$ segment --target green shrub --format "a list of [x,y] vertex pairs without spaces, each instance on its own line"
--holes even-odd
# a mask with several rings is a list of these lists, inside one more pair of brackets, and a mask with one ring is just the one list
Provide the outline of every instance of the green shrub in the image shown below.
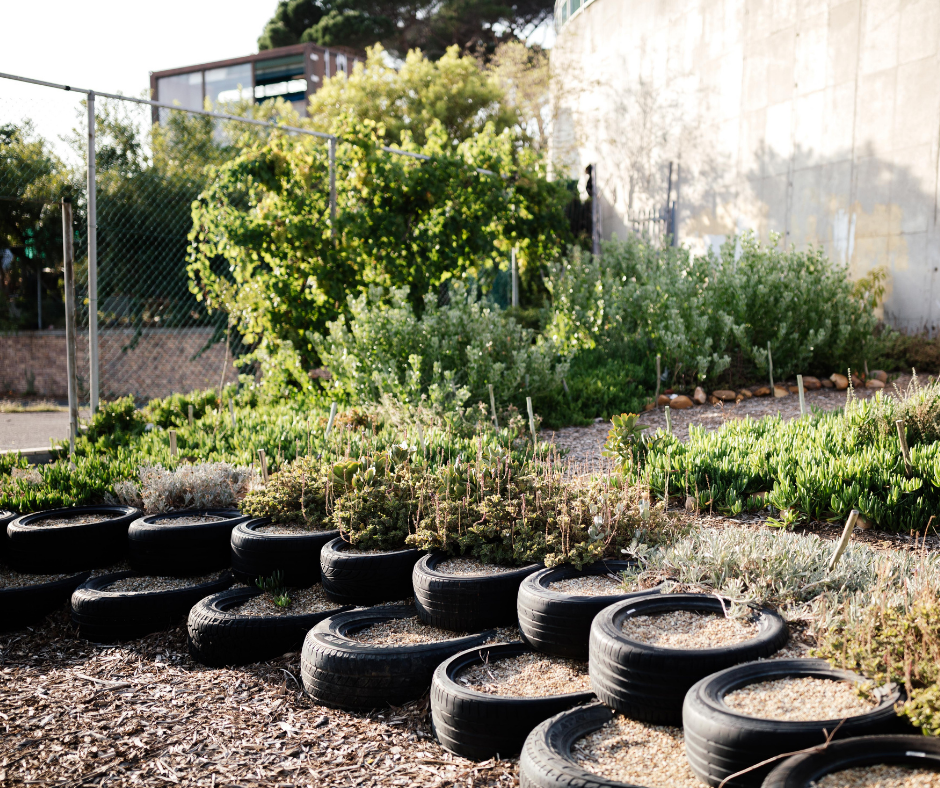
[[269,517],[272,522],[300,525],[311,530],[321,530],[333,527],[328,499],[328,467],[317,457],[301,457],[284,466],[280,471],[272,475],[265,487],[248,492],[241,505],[242,512],[258,517]]

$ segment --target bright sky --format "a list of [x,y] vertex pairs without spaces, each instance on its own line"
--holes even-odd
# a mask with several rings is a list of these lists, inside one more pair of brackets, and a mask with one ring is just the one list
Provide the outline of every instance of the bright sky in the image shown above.
[[[257,38],[277,6],[277,0],[159,0],[150,3],[137,0],[87,0],[81,4],[70,0],[48,0],[37,7],[33,2],[3,2],[3,44],[0,48],[0,72],[102,91],[137,96],[149,88],[149,72],[245,55],[257,51]],[[40,134],[53,139],[68,133],[75,123],[80,95],[0,79],[0,123],[32,117]]]

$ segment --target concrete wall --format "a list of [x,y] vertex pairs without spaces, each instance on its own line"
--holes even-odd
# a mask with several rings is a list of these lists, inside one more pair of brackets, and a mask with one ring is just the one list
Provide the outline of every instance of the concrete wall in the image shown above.
[[940,323],[940,236],[937,205],[940,140],[940,0],[595,0],[562,27],[552,56],[557,88],[553,166],[578,178],[588,163],[598,162],[605,236],[624,235],[628,210],[663,204],[668,160],[682,161],[680,239],[703,251],[737,230],[752,229],[764,240],[774,231],[798,248],[820,244],[831,258],[847,264],[854,279],[881,265],[889,271],[885,320],[906,330],[935,330]]
[[[107,329],[99,332],[100,395],[106,399],[131,394],[141,400],[218,386],[225,370],[225,383],[236,382],[237,374],[223,341],[200,353],[212,336],[212,329],[145,329],[136,341],[134,330]],[[56,399],[67,399],[66,348],[64,329],[0,335],[0,383],[3,393],[26,394],[28,378],[33,377],[33,387],[37,396]],[[89,376],[87,332],[80,332],[77,344],[79,389],[87,387]]]

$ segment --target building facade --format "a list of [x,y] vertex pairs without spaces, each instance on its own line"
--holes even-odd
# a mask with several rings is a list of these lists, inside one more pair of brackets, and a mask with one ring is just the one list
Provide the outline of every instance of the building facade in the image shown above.
[[[346,47],[325,48],[308,43],[268,50],[238,58],[150,73],[151,98],[162,103],[175,104],[187,109],[203,109],[206,98],[214,105],[251,98],[257,103],[273,98],[285,98],[301,116],[305,116],[309,96],[315,93],[324,80],[341,72],[350,74],[356,62],[365,62],[366,53]],[[158,122],[167,111],[154,109],[154,122]]]
[[604,237],[626,234],[633,216],[666,203],[668,164],[681,165],[678,229],[680,240],[699,251],[717,247],[734,233],[752,229],[763,241],[778,233],[781,243],[801,249],[817,245],[858,279],[879,266],[887,271],[886,321],[904,330],[936,332],[940,319],[938,192],[940,164],[940,1],[926,0],[559,0],[556,9],[557,40],[552,54],[555,88],[555,118],[551,157],[555,173],[582,178],[586,165],[596,163]]

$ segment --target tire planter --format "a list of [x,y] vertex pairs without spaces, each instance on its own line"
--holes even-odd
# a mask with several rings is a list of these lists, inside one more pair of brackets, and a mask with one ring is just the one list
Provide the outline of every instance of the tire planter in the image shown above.
[[557,656],[583,660],[588,659],[591,623],[596,615],[605,608],[622,600],[659,593],[660,586],[643,591],[601,596],[578,595],[552,591],[549,586],[557,581],[580,577],[599,576],[623,571],[636,565],[626,561],[602,561],[589,565],[580,571],[569,565],[546,569],[526,577],[520,585],[517,598],[517,616],[524,640],[538,651]]
[[[128,527],[128,552],[131,566],[137,573],[182,577],[202,574],[229,567],[231,556],[231,537],[234,527],[247,518],[234,510],[190,510],[140,517]],[[156,520],[176,520],[200,516],[211,516],[224,518],[216,522],[181,524],[177,525],[172,522],[155,523]]]
[[202,599],[193,606],[188,616],[187,627],[190,653],[194,660],[208,666],[216,667],[257,663],[278,657],[300,645],[308,631],[325,618],[350,609],[346,608],[306,614],[271,616],[240,616],[234,608],[261,594],[257,588],[233,588]]
[[[751,663],[729,668],[701,680],[690,689],[684,701],[683,718],[687,758],[692,769],[699,778],[710,785],[717,786],[728,777],[778,755],[820,745],[826,741],[826,730],[838,739],[877,734],[899,732],[904,726],[894,710],[895,704],[905,699],[898,689],[870,712],[847,718],[840,726],[841,719],[810,721],[790,721],[756,718],[731,709],[723,701],[726,695],[751,684],[791,677],[806,677],[864,683],[865,679],[852,672],[831,668],[826,661],[817,659],[795,659]],[[727,782],[728,788],[757,788],[778,762],[755,769]]]
[[518,753],[530,731],[543,720],[575,705],[593,700],[594,694],[589,691],[542,697],[520,697],[489,694],[461,685],[456,678],[461,671],[474,665],[532,652],[531,648],[521,642],[472,649],[459,653],[442,663],[434,672],[431,688],[431,708],[433,729],[441,745],[450,752],[474,760],[484,760],[495,756],[506,757]]
[[85,571],[57,580],[27,586],[0,588],[0,631],[10,631],[25,627],[41,619],[68,601],[73,591],[88,578],[89,572]]
[[232,530],[230,542],[231,566],[236,579],[251,584],[259,577],[268,577],[276,571],[284,572],[284,585],[294,588],[305,588],[321,582],[320,553],[324,544],[338,537],[340,531],[313,531],[301,534],[270,534],[256,531],[260,527],[271,523],[266,517],[241,522]]
[[217,579],[181,589],[141,592],[107,592],[107,586],[119,580],[135,576],[134,572],[124,571],[99,576],[88,580],[72,593],[72,621],[78,628],[80,636],[94,642],[108,643],[136,638],[168,627],[186,616],[192,606],[204,597],[219,592],[232,584],[232,578],[229,572],[222,573]]
[[456,632],[472,632],[491,627],[512,625],[517,623],[516,598],[521,582],[542,568],[539,564],[533,564],[514,570],[495,574],[457,575],[437,571],[436,566],[451,557],[442,552],[423,556],[414,566],[412,580],[416,607],[421,620],[430,625]]
[[415,549],[407,549],[378,553],[357,553],[349,551],[350,545],[339,537],[326,543],[320,553],[321,578],[324,592],[328,598],[341,604],[371,605],[389,601],[401,600],[413,596],[412,569],[423,553]]
[[14,513],[6,510],[0,510],[0,563],[5,563],[7,559],[8,549],[6,526],[18,516]]
[[900,765],[916,769],[940,770],[940,742],[936,737],[917,735],[888,735],[884,736],[864,736],[835,742],[822,751],[792,756],[776,766],[763,783],[763,788],[806,788],[811,782],[821,779],[828,774],[846,769],[887,764]]
[[378,646],[352,640],[347,634],[387,620],[417,616],[417,610],[411,606],[385,606],[335,614],[317,624],[307,635],[302,650],[301,671],[304,688],[316,701],[330,707],[363,711],[380,708],[390,705],[398,706],[421,697],[429,689],[435,668],[453,654],[482,645],[494,632],[486,632],[442,642],[403,646]]
[[704,677],[731,666],[769,656],[781,648],[788,640],[787,626],[779,614],[767,609],[758,610],[758,633],[754,638],[725,647],[708,649],[671,649],[631,640],[622,633],[622,626],[627,616],[652,615],[677,611],[723,614],[722,602],[714,596],[695,594],[668,594],[629,599],[606,608],[596,616],[591,626],[589,652],[589,670],[593,687],[598,699],[632,719],[658,724],[681,725],[683,700],[689,688]]
[[[52,574],[77,571],[114,564],[124,556],[127,546],[127,533],[129,525],[142,514],[139,510],[126,506],[101,505],[55,509],[19,516],[6,526],[10,565],[16,570],[29,573]],[[83,514],[109,516],[106,520],[94,523],[59,526],[35,526],[30,524],[43,519]]]
[[576,740],[601,728],[613,718],[613,712],[603,704],[595,702],[565,711],[546,720],[535,727],[526,738],[520,757],[519,766],[520,788],[634,788],[627,784],[611,780],[586,770],[578,765],[572,757],[571,750]]

